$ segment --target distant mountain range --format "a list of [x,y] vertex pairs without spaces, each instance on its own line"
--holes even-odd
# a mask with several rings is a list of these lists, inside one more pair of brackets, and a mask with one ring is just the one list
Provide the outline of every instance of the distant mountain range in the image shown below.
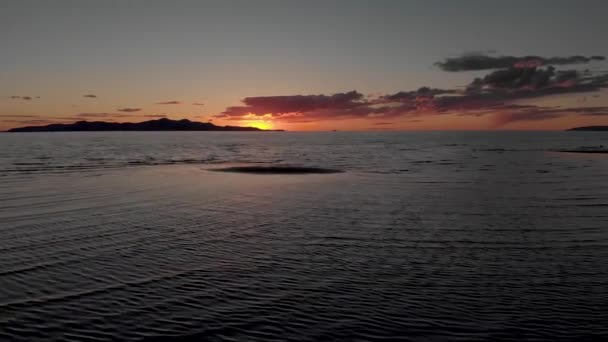
[[608,131],[608,126],[586,126],[582,127],[578,127],[569,129],[566,131]]
[[[84,121],[80,121],[69,124],[52,124],[44,126],[29,126],[9,129],[8,132],[57,132],[80,131],[270,131],[252,127],[228,126],[219,126],[211,123],[195,122],[186,119],[178,120],[173,120],[162,118],[162,119],[146,121],[137,123],[129,123],[131,122],[120,123],[96,121],[92,122]],[[283,130],[274,130],[278,132]]]

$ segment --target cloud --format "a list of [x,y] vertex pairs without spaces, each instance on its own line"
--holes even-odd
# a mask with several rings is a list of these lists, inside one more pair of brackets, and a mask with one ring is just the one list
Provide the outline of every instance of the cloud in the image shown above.
[[206,104],[202,103],[194,102],[196,103],[192,103],[192,105],[199,106],[203,106]]
[[566,115],[605,115],[607,107],[588,107],[568,108],[542,107],[528,104],[524,105],[516,102],[522,100],[573,93],[596,91],[608,87],[608,77],[584,75],[545,69],[531,69],[524,73],[509,71],[503,75],[491,73],[489,77],[474,82],[477,86],[464,89],[442,89],[423,87],[413,91],[404,91],[372,97],[365,97],[357,91],[327,95],[304,95],[247,97],[242,100],[243,105],[229,107],[222,113],[213,117],[228,120],[249,120],[264,119],[297,123],[353,118],[364,119],[388,119],[400,117],[412,119],[423,116],[451,114],[480,116],[494,114],[501,114],[495,119],[497,126],[516,121],[531,120],[547,120]]
[[608,107],[603,106],[591,107],[568,107],[564,108],[560,107],[545,107],[526,105],[528,106],[518,106],[514,105],[509,108],[505,106],[505,109],[511,109],[514,111],[499,112],[494,115],[494,121],[497,126],[501,126],[516,121],[534,121],[551,119],[569,115],[601,116],[608,115]]
[[581,115],[596,116],[608,116],[608,107],[582,107],[578,108],[569,108],[573,113],[577,113]]
[[494,123],[498,126],[503,126],[509,123],[517,121],[535,121],[551,119],[557,118],[563,115],[557,113],[537,111],[523,111],[521,112],[513,112],[499,113],[495,114],[494,119]]
[[47,124],[54,123],[55,121],[44,119],[31,119],[27,120],[0,120],[1,122],[8,123],[23,125],[34,125]]
[[85,94],[87,95],[83,95],[83,97],[88,98],[97,98],[97,96],[93,94]]
[[0,118],[37,118],[40,116],[36,115],[0,115]]
[[425,87],[422,87],[415,91],[401,91],[391,95],[380,96],[383,100],[393,101],[414,100],[422,98],[431,98],[438,95],[455,94],[458,92],[455,90],[442,89]]
[[[463,87],[449,89],[426,87],[387,94],[372,93],[366,96],[355,90],[347,92],[331,94],[245,97],[240,105],[229,107],[213,118],[238,121],[257,120],[268,120],[298,123],[344,119],[389,120],[400,118],[399,122],[418,120],[424,116],[454,114],[465,116],[492,116],[495,125],[503,125],[517,121],[548,120],[567,115],[607,115],[606,107],[546,107],[519,103],[545,97],[596,92],[608,87],[608,73],[574,69],[557,69],[555,65],[583,64],[606,59],[602,56],[590,56],[546,57],[532,56],[517,57],[511,56],[490,56],[480,53],[448,58],[436,64],[446,71],[489,70],[485,76],[476,78]],[[384,121],[371,125],[382,126]]]
[[276,96],[250,97],[244,98],[242,101],[244,105],[229,107],[222,113],[213,117],[235,120],[245,120],[255,118],[261,118],[270,116],[274,119],[298,122],[308,121],[314,119],[329,119],[363,117],[374,113],[373,103],[365,100],[363,94],[356,91],[352,91],[344,93],[338,93],[330,95],[298,95]]
[[64,121],[75,121],[82,120],[82,118],[80,117],[52,117],[49,119]]
[[[33,97],[31,96],[10,96],[10,99],[17,99],[29,101],[33,99]],[[38,98],[40,97],[35,97]]]
[[374,122],[376,123],[372,123],[372,125],[379,126],[388,125],[392,125],[396,123],[393,122]]
[[166,105],[181,104],[181,102],[179,101],[177,101],[173,100],[175,101],[159,102],[155,104],[162,105]]
[[82,118],[111,118],[115,117],[116,118],[125,117],[129,117],[132,115],[116,113],[110,113],[102,112],[100,113],[82,113],[76,114],[77,117]]
[[546,65],[563,65],[584,64],[595,61],[601,61],[605,60],[605,56],[591,56],[589,57],[577,55],[565,57],[552,57],[548,58],[536,56],[490,56],[486,54],[478,53],[470,53],[457,57],[451,57],[435,63],[436,66],[445,71],[456,72],[462,71],[485,70],[507,68],[531,68]]
[[124,112],[137,112],[143,110],[140,108],[119,108],[121,109],[117,109],[117,111]]
[[511,67],[494,71],[482,78],[476,78],[467,87],[469,91],[478,91],[482,89],[507,89],[534,90],[546,88],[570,88],[579,85],[593,85],[594,81],[598,85],[605,82],[589,76],[589,73],[581,72],[574,70],[556,70],[552,65],[545,68],[521,68]]
[[515,121],[530,120],[545,120],[571,114],[590,115],[605,115],[607,107],[556,108],[517,104],[517,101],[562,94],[597,91],[608,86],[608,78],[601,76],[573,76],[543,69],[529,71],[524,75],[518,73],[502,75],[493,75],[480,81],[478,86],[463,90],[441,89],[423,87],[413,91],[402,91],[376,97],[365,97],[357,91],[327,95],[304,95],[249,97],[242,99],[243,105],[229,107],[222,113],[213,117],[228,120],[248,120],[265,119],[298,123],[352,118],[365,119],[394,118],[399,117],[412,118],[431,115],[453,114],[482,116],[490,114],[503,113],[497,119],[497,124],[504,124]]

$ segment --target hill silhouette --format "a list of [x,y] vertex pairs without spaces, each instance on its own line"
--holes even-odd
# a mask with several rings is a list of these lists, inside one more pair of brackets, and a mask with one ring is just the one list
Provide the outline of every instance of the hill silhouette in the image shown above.
[[578,127],[569,129],[566,131],[608,131],[608,126],[586,126],[582,127]]
[[220,126],[207,122],[196,122],[185,119],[179,120],[163,119],[153,120],[136,123],[127,122],[123,123],[96,121],[91,122],[87,121],[80,121],[69,124],[53,124],[42,126],[32,126],[13,128],[8,130],[8,132],[57,132],[80,131],[270,131],[252,127],[230,126]]

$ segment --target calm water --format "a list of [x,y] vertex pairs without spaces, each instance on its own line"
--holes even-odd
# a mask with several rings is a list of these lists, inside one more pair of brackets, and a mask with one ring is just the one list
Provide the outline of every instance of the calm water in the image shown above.
[[[599,132],[455,133],[216,133],[113,133],[58,133],[0,134],[0,341],[170,341],[322,341],[412,340],[417,341],[470,340],[576,340],[608,337],[608,155],[565,154],[549,150],[608,144],[608,134]],[[262,175],[217,173],[208,169],[239,164],[290,164],[341,169],[345,173],[316,175]]]

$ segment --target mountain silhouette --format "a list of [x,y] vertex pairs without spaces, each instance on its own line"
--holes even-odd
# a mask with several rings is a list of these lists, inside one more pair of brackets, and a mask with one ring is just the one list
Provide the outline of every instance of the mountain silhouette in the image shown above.
[[122,123],[95,121],[91,122],[87,121],[80,121],[69,124],[53,124],[42,126],[32,126],[13,128],[8,130],[8,132],[56,132],[79,131],[270,131],[252,127],[230,126],[220,126],[210,123],[196,122],[185,119],[179,120],[174,120],[163,118],[162,119],[133,123],[128,122]]

